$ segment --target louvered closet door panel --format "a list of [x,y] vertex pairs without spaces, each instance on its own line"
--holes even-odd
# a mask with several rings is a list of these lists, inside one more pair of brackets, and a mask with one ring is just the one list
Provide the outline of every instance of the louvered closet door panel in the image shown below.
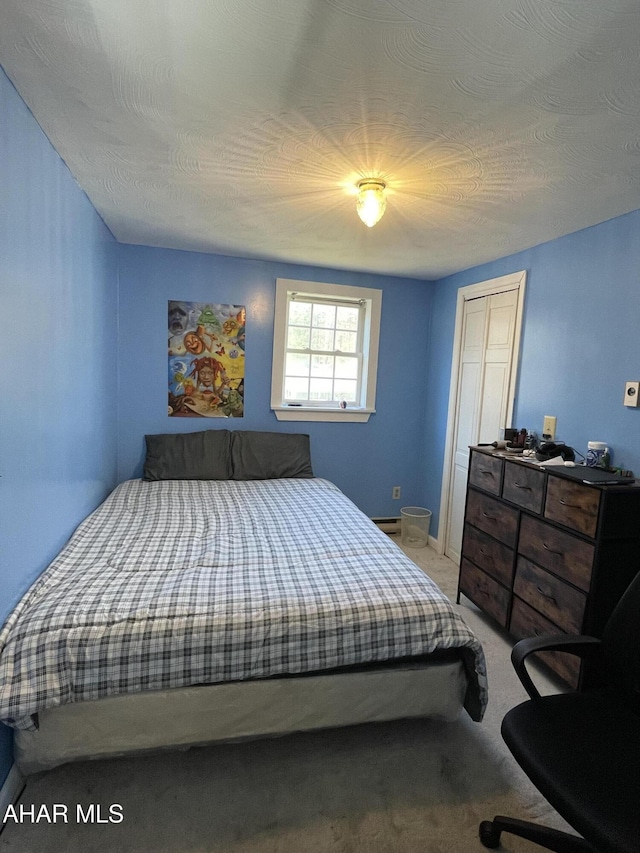
[[515,328],[516,309],[518,296],[517,289],[499,294],[495,294],[489,297],[483,368],[483,378],[479,422],[478,442],[492,442],[501,437],[501,431],[506,426],[505,421],[508,404],[508,397],[511,374],[511,358]]
[[459,564],[464,520],[464,511],[469,465],[469,446],[477,443],[479,407],[487,301],[484,299],[470,301],[466,304],[463,328],[463,340],[459,376],[458,407],[455,429],[455,442],[446,551],[447,556]]

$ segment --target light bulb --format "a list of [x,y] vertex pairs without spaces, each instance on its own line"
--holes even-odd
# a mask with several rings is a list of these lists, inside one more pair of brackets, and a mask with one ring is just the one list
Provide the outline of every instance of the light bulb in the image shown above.
[[386,198],[384,192],[386,185],[383,181],[375,179],[365,179],[358,183],[358,195],[356,205],[357,212],[361,220],[369,227],[373,227],[382,217],[386,208]]

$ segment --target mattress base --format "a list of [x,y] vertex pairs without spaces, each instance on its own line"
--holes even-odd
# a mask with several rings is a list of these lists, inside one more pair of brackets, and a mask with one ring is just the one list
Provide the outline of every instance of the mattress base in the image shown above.
[[39,714],[39,731],[15,731],[15,757],[20,770],[27,775],[73,761],[121,756],[164,749],[184,749],[216,742],[283,735],[287,733],[412,717],[431,717],[453,722],[460,714],[468,685],[461,660],[444,659],[433,662],[418,662],[376,667],[355,671],[217,684],[117,696],[48,709]]

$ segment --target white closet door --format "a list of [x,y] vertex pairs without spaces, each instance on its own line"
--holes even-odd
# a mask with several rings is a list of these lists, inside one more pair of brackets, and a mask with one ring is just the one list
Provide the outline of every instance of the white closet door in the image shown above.
[[487,296],[489,304],[483,355],[483,377],[480,398],[480,409],[477,442],[492,442],[502,437],[500,430],[507,426],[512,426],[505,423],[511,374],[512,354],[514,339],[517,302],[517,290]]
[[518,290],[514,290],[468,300],[464,303],[464,311],[455,420],[448,523],[444,553],[459,565],[461,551],[469,456],[469,446],[483,442],[491,442],[500,438],[504,427],[509,400],[509,392],[518,300]]

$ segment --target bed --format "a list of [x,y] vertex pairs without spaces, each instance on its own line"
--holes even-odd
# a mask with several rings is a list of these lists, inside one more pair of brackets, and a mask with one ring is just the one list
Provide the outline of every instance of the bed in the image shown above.
[[474,720],[482,719],[487,699],[485,665],[481,645],[435,584],[332,483],[312,475],[306,437],[209,429],[183,441],[176,454],[174,437],[168,465],[162,437],[148,437],[144,477],[123,482],[78,528],[63,550],[25,595],[0,631],[0,719],[15,729],[16,762],[27,775],[69,761],[165,748],[187,748],[205,743],[412,716],[433,716],[453,721],[464,707]]

